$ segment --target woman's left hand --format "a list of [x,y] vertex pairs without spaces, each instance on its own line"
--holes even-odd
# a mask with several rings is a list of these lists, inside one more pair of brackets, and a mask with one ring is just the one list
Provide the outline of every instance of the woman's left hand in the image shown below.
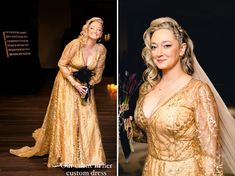
[[85,96],[88,90],[89,89],[85,86],[78,83],[77,82],[74,86],[79,92],[82,96]]

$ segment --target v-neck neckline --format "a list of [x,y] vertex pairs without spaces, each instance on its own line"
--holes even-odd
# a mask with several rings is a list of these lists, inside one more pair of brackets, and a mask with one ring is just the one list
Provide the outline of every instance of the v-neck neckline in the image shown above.
[[144,110],[143,111],[143,106],[145,99],[146,96],[145,95],[141,101],[140,107],[143,115],[145,119],[149,120],[150,119],[151,119],[156,112],[162,107],[165,105],[171,100],[175,97],[190,85],[190,84],[194,78],[191,78],[184,86],[177,91],[171,96],[165,100],[165,101],[158,105],[157,105],[153,108],[149,117],[146,116]]
[[[83,51],[83,49],[81,49],[81,55],[83,62],[84,66],[88,66],[88,60],[90,57],[94,57],[94,59],[96,55],[97,57],[98,48],[98,44],[94,44],[96,45],[95,48],[96,46],[95,50],[95,54],[93,54],[86,58],[86,61],[85,59]],[[92,60],[90,63],[89,61],[89,64],[93,62]]]

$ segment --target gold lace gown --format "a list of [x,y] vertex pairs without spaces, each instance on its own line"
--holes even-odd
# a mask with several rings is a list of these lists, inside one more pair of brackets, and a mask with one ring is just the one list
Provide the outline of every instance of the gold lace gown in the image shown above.
[[[26,146],[19,149],[10,149],[10,153],[22,157],[42,156],[48,154],[48,167],[77,167],[75,168],[86,167],[92,165],[98,165],[105,164],[106,161],[101,139],[101,135],[98,121],[95,101],[94,96],[94,91],[92,88],[90,101],[85,105],[82,104],[82,100],[78,91],[70,83],[67,78],[73,72],[84,66],[84,62],[80,48],[78,43],[78,39],[75,39],[66,46],[58,63],[60,69],[56,77],[44,120],[42,126],[34,131],[33,136],[36,141],[35,145],[31,147]],[[89,60],[87,64],[89,70],[93,70],[95,74],[91,79],[90,84],[92,85],[100,83],[105,64],[106,50],[102,44],[97,44],[96,48],[96,52]]]
[[143,111],[143,104],[145,96],[147,93],[148,86],[145,82],[140,89],[140,93],[135,112],[134,135],[134,140],[144,142],[142,141],[147,141],[148,147],[148,153],[142,173],[143,176],[214,176],[223,175],[223,171],[221,163],[221,154],[219,144],[219,137],[218,114],[215,101],[211,91],[207,84],[195,79],[191,79],[188,84],[178,91],[166,101],[154,110],[150,117],[146,117]]

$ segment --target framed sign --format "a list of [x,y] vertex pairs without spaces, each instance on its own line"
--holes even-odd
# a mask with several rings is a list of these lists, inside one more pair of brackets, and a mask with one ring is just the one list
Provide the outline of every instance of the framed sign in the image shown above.
[[5,50],[6,58],[21,56],[30,56],[31,54],[31,49],[30,45],[28,32],[24,31],[3,31],[2,34],[3,34],[3,38]]

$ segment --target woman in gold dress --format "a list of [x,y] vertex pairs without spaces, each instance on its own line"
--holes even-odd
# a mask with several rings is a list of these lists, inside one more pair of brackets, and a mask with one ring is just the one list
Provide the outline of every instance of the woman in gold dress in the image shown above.
[[193,50],[193,44],[185,30],[181,28],[177,22],[173,19],[168,17],[163,17],[152,21],[149,28],[145,31],[144,36],[145,46],[142,51],[142,56],[147,66],[144,75],[145,82],[141,85],[133,122],[131,118],[125,120],[126,128],[135,141],[147,142],[148,146],[148,153],[142,174],[144,176],[223,176],[223,170],[220,140],[219,115],[216,102],[210,86],[206,83],[193,77],[196,59]]
[[88,90],[87,86],[82,83],[72,75],[73,73],[84,67],[93,73],[89,81],[89,85],[93,86],[101,81],[103,71],[105,66],[106,48],[101,44],[96,42],[102,37],[103,31],[103,20],[97,17],[93,17],[86,22],[78,38],[73,40],[67,44],[58,63],[59,71],[56,77],[46,114],[41,128],[34,131],[33,136],[36,141],[35,145],[31,147],[26,146],[19,149],[10,149],[10,153],[22,157],[42,156],[48,154],[48,167],[73,167],[77,168],[88,167],[92,165],[103,165],[106,161],[104,150],[102,144],[95,102],[93,89],[90,90],[90,96],[84,104],[84,97]]

